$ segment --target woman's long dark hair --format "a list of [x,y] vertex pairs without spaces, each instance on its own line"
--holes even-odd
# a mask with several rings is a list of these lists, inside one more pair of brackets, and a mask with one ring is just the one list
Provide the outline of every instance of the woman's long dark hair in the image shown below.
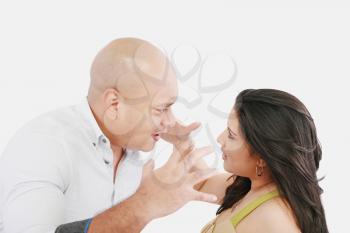
[[[261,157],[266,163],[271,173],[273,179],[281,195],[288,203],[292,209],[300,229],[304,233],[328,233],[324,211],[320,197],[322,190],[319,185],[316,173],[318,169],[322,154],[321,147],[317,137],[315,125],[313,119],[304,104],[291,94],[282,91],[270,89],[248,89],[243,91],[237,96],[234,108],[237,114],[241,131],[245,139],[251,150]],[[225,210],[230,208],[247,194],[251,187],[251,182],[248,178],[238,176],[233,183],[227,188],[225,197],[222,204],[216,213],[218,214]]]

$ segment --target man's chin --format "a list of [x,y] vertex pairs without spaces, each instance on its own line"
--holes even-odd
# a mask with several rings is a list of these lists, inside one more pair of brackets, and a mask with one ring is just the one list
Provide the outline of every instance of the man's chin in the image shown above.
[[148,152],[152,151],[155,147],[155,142],[154,144],[150,146],[145,148],[143,151],[144,152]]
[[149,152],[153,150],[156,144],[156,143],[152,138],[152,141],[150,141],[144,144],[137,149],[135,149],[143,152]]

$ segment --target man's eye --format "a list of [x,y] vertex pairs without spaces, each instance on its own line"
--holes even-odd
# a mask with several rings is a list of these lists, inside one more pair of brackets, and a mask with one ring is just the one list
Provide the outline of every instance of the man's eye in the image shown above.
[[168,111],[168,108],[163,108],[165,109],[157,109],[158,112],[162,113]]

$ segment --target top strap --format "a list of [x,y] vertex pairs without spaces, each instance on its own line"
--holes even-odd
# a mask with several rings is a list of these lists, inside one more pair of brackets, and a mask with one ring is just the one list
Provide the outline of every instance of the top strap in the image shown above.
[[279,196],[279,194],[278,190],[275,190],[265,194],[249,203],[249,204],[232,217],[231,222],[235,228],[246,216],[247,216],[258,207],[264,203],[272,199],[277,196]]

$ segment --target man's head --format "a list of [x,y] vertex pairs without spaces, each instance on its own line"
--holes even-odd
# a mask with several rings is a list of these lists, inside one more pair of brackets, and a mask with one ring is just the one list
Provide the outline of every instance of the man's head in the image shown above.
[[110,43],[99,52],[95,58],[91,67],[91,81],[88,96],[88,100],[97,121],[101,129],[114,145],[130,149],[145,151],[149,151],[154,147],[155,143],[159,138],[159,134],[165,132],[175,121],[170,107],[175,101],[177,97],[177,86],[176,75],[174,70],[166,56],[155,46],[143,40],[132,38],[124,38],[115,40]]

